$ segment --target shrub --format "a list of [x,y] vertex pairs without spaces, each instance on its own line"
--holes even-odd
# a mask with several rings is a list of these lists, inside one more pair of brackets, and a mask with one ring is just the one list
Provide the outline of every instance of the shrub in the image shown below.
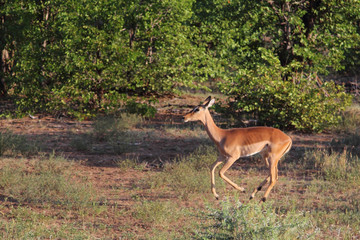
[[257,204],[249,204],[247,205],[239,203],[233,204],[228,201],[224,201],[221,205],[221,209],[214,209],[210,208],[208,211],[207,218],[214,223],[203,227],[204,232],[200,231],[198,234],[199,239],[272,239],[312,239],[316,233],[316,229],[312,222],[306,214],[302,212],[296,212],[292,211],[284,213],[277,213],[275,209],[268,204],[261,205]]
[[351,96],[344,93],[344,89],[332,82],[326,82],[320,87],[314,79],[300,78],[293,81],[284,81],[281,76],[279,70],[275,69],[267,69],[260,73],[245,72],[246,75],[238,78],[228,94],[235,100],[229,109],[234,114],[252,114],[260,125],[266,125],[280,128],[295,129],[303,131],[315,131],[319,132],[336,125],[340,122],[341,118],[340,114],[345,108],[351,104]]
[[[0,71],[0,95],[9,92],[16,98],[16,105],[20,113],[37,112],[42,111],[73,116],[82,119],[92,117],[98,112],[115,113],[130,94],[145,96],[178,92],[179,87],[201,88],[200,83],[205,81],[212,70],[203,47],[193,41],[193,36],[197,28],[189,23],[193,15],[192,1],[146,2],[140,5],[136,2],[111,0],[105,3],[98,2],[95,9],[93,0],[86,0],[81,2],[63,1],[59,4],[53,3],[46,6],[37,2],[6,3],[0,10],[1,16],[6,16],[7,20],[1,23],[4,28],[14,29],[11,31],[1,32],[0,48],[10,54],[6,59],[5,71]],[[145,105],[140,105],[140,111],[146,110],[146,114],[153,114],[154,108],[144,109]],[[47,13],[46,20],[38,17],[45,12]]]
[[150,104],[142,103],[138,103],[132,100],[133,101],[128,101],[125,107],[126,111],[131,114],[137,114],[146,117],[154,117],[157,111],[155,107],[151,106]]

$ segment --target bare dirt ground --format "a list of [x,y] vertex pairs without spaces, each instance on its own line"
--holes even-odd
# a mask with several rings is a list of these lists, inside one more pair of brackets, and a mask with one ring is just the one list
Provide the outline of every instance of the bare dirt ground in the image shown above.
[[[140,229],[145,229],[149,226],[144,226],[135,219],[130,219],[125,215],[114,213],[124,211],[138,202],[134,196],[139,196],[149,199],[169,199],[183,205],[196,205],[196,203],[179,200],[174,192],[164,193],[160,196],[155,192],[141,190],[142,186],[138,186],[138,179],[157,171],[161,165],[168,161],[172,161],[177,157],[191,153],[197,148],[201,141],[194,136],[182,137],[177,136],[172,138],[164,131],[164,127],[182,126],[182,115],[199,102],[199,98],[186,96],[181,99],[164,99],[160,101],[158,112],[155,118],[147,121],[140,128],[133,131],[140,131],[148,126],[157,131],[156,138],[145,135],[133,152],[120,155],[103,153],[97,154],[96,149],[90,152],[76,150],[72,143],[72,139],[91,130],[93,125],[92,121],[79,121],[68,119],[57,119],[46,116],[36,116],[36,120],[29,117],[21,119],[0,120],[0,131],[9,130],[16,134],[25,136],[30,142],[35,141],[41,144],[41,150],[46,153],[53,153],[62,154],[67,158],[79,163],[74,166],[77,173],[91,183],[99,194],[105,197],[108,204],[117,208],[113,213],[108,213],[99,220],[114,226],[118,226],[127,222],[127,226],[136,226]],[[334,136],[330,134],[303,134],[292,132],[287,132],[293,139],[293,146],[286,159],[297,158],[299,152],[306,148],[327,148]],[[116,161],[131,155],[137,156],[140,162],[145,162],[147,167],[142,171],[129,170],[125,171],[116,166]],[[244,160],[236,163],[232,168],[236,170],[228,174],[238,176],[251,167],[265,168],[262,162],[251,162]],[[303,190],[299,188],[290,190],[301,197]],[[123,231],[127,231],[127,227],[113,231],[115,235]],[[279,170],[281,175],[288,175],[282,171],[283,163]],[[281,198],[280,194],[274,194],[270,197]],[[306,175],[305,171],[296,174]]]

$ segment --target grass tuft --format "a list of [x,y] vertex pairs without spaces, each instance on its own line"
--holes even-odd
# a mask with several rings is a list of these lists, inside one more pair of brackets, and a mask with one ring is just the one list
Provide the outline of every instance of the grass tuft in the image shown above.
[[[215,148],[206,145],[202,145],[193,153],[188,156],[180,158],[177,162],[165,164],[164,169],[161,175],[149,180],[153,185],[153,187],[157,187],[161,186],[166,185],[175,192],[180,198],[187,199],[191,194],[198,193],[205,193],[210,191],[210,168],[212,164],[216,161],[217,156],[217,152]],[[221,186],[222,181],[218,181],[218,185]]]
[[337,139],[333,139],[331,143],[330,144],[333,149],[339,151],[344,150],[344,149],[350,153],[356,155],[360,157],[360,131],[358,132],[350,133],[345,135],[344,137]]
[[3,160],[1,164],[5,166],[0,171],[0,189],[2,190],[2,194],[15,200],[20,203],[28,203],[58,205],[68,208],[74,208],[78,209],[87,206],[93,205],[94,192],[89,184],[81,183],[73,179],[73,175],[70,170],[71,164],[65,158],[53,155],[47,157],[43,156],[30,162],[22,159],[15,163]]
[[39,150],[38,147],[35,142],[31,141],[28,141],[24,136],[13,134],[13,133],[9,131],[4,131],[6,132],[0,132],[0,156],[2,156],[6,154],[10,156],[15,156],[19,154],[23,155],[24,156],[28,156],[34,154]]
[[172,222],[176,221],[180,216],[181,215],[177,212],[177,208],[173,205],[175,204],[170,202],[152,201],[145,200],[138,204],[135,208],[135,210],[133,214],[136,218],[147,224],[157,226],[161,226],[165,227]]
[[137,126],[143,122],[143,119],[139,116],[135,114],[130,114],[122,113],[118,118],[106,116],[104,117],[100,117],[95,120],[93,126],[92,136],[95,140],[100,141],[108,141],[112,140],[115,136]]
[[69,223],[62,223],[60,226],[55,224],[56,220],[52,217],[41,213],[35,213],[32,209],[25,206],[20,206],[16,208],[11,208],[7,216],[11,218],[10,220],[2,218],[0,218],[0,238],[3,239],[91,239],[91,235],[87,229],[87,231],[80,229],[75,224]]
[[338,126],[336,130],[342,132],[349,133],[353,133],[359,130],[360,122],[360,105],[356,104],[353,104],[351,107],[347,108],[347,110],[342,113],[342,120]]
[[132,169],[140,171],[145,170],[147,166],[147,162],[140,162],[138,158],[136,157],[132,157],[134,158],[119,159],[115,161],[116,166],[120,168],[121,170],[125,171],[129,169]]
[[130,133],[130,129],[134,128],[143,122],[143,120],[140,116],[133,114],[129,114],[123,113],[118,117],[109,116],[101,117],[97,118],[94,122],[92,130],[89,132],[81,135],[75,136],[72,140],[72,145],[76,150],[81,151],[89,151],[99,153],[107,153],[120,154],[131,151],[134,149],[137,137],[135,133]]
[[303,160],[303,164],[309,169],[314,169],[318,171],[318,176],[330,181],[335,180],[355,181],[360,179],[360,161],[358,157],[353,155],[345,150],[341,153],[336,152],[328,153],[327,151],[319,150],[314,151],[306,151]]

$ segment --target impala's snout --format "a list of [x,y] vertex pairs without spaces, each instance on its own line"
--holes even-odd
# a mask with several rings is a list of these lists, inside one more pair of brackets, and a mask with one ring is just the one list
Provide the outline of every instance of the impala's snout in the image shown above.
[[183,120],[185,123],[189,121],[189,119],[187,115],[189,114],[187,114],[183,116]]

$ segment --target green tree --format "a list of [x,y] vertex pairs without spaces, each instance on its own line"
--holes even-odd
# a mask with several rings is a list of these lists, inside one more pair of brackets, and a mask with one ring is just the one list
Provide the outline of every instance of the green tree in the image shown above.
[[154,0],[113,0],[99,1],[89,0],[73,1],[47,0],[31,1],[18,0],[14,1],[0,1],[0,49],[2,56],[0,63],[0,96],[10,95],[15,98],[19,112],[23,113],[44,111],[56,114],[64,114],[83,118],[98,112],[113,112],[129,101],[127,109],[154,114],[143,105],[137,106],[132,97],[143,96],[153,98],[159,95],[177,93],[184,88],[203,88],[204,81],[213,80],[226,95],[235,100],[233,111],[252,113],[264,124],[307,130],[321,130],[337,121],[336,114],[350,101],[341,88],[323,79],[326,74],[341,71],[355,71],[359,65],[359,4],[358,0],[342,1],[321,1],[317,0],[295,1],[269,1],[177,0],[158,1]]
[[261,124],[313,131],[320,131],[338,121],[337,115],[350,101],[349,97],[343,93],[343,89],[323,79],[330,72],[334,72],[344,69],[345,56],[350,50],[359,46],[359,15],[360,3],[356,1],[320,1],[316,0],[300,1],[263,1],[257,2],[245,1],[209,1],[198,3],[198,10],[201,14],[198,21],[201,25],[211,52],[222,60],[220,63],[226,71],[225,75],[230,76],[219,83],[221,90],[235,100],[231,110],[254,114]]
[[139,94],[160,94],[177,92],[180,87],[200,88],[200,83],[208,79],[208,76],[212,74],[212,69],[206,64],[210,57],[204,52],[204,47],[198,45],[192,41],[196,28],[188,24],[193,14],[192,7],[194,0],[147,1],[137,0],[127,2],[125,8],[125,27],[129,35],[129,56],[131,56],[126,72],[128,88]]
[[3,19],[1,26],[3,33],[1,48],[3,52],[8,52],[2,73],[3,91],[7,93],[10,91],[12,96],[16,97],[16,102],[20,112],[38,111],[45,108],[50,96],[51,86],[55,84],[57,80],[55,72],[51,71],[51,65],[54,57],[52,46],[56,40],[56,32],[52,25],[52,19],[56,10],[56,3],[49,1],[9,1],[4,3],[1,12]]
[[[84,0],[78,1],[53,1],[47,0],[31,2],[19,0],[3,3],[2,18],[6,17],[8,21],[3,21],[0,31],[7,32],[0,48],[8,49],[13,45],[11,61],[13,63],[12,74],[1,74],[0,90],[4,93],[10,88],[17,99],[17,105],[20,112],[30,112],[45,111],[53,113],[63,113],[82,118],[91,115],[97,111],[115,111],[130,96],[150,96],[178,92],[181,87],[199,88],[212,72],[211,67],[206,64],[209,57],[201,46],[193,42],[193,27],[188,23],[193,14],[192,10],[193,0],[147,1],[138,0],[130,1],[109,0],[105,1]],[[14,25],[14,31],[6,30]],[[5,83],[9,83],[5,88]]]

